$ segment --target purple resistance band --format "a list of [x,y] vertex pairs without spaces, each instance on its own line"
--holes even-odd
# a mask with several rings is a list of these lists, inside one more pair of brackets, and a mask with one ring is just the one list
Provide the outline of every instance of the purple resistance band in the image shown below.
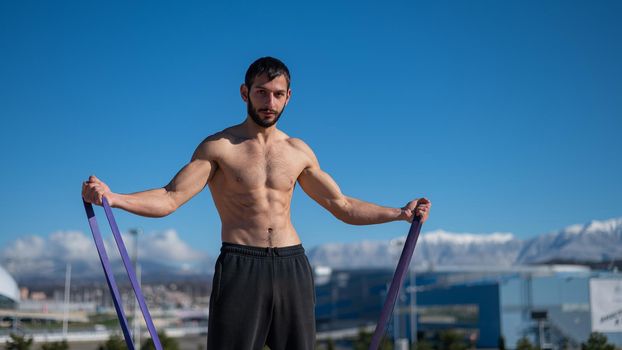
[[420,217],[415,216],[410,228],[405,244],[403,249],[392,281],[377,325],[370,345],[369,350],[376,350],[378,347],[381,339],[384,335],[388,320],[393,310],[398,294],[401,285],[402,285],[412,257],[420,231],[422,225],[420,221]]
[[[134,350],[135,348],[132,342],[127,320],[123,310],[122,303],[118,289],[105,248],[101,233],[100,233],[93,208],[91,204],[83,201],[90,228],[93,235],[96,246],[109,288],[113,298],[113,302],[119,319],[126,343],[129,350]],[[156,350],[163,350],[156,330],[146,304],[138,281],[117,225],[107,199],[103,196],[102,204],[126,270],[153,342]]]

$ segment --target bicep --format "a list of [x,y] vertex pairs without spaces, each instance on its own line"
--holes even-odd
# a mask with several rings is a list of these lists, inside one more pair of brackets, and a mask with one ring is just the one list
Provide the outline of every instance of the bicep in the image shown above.
[[180,206],[202,190],[207,184],[216,168],[216,166],[209,160],[198,158],[193,158],[188,164],[183,167],[165,187],[168,193],[175,202],[176,206]]
[[332,178],[330,175],[323,171],[316,165],[304,169],[298,179],[298,181],[305,193],[308,195],[319,204],[328,210],[332,211],[345,205],[347,201],[336,182]]
[[337,216],[347,210],[348,206],[348,198],[343,195],[339,187],[332,177],[321,169],[317,159],[310,147],[300,140],[296,139],[295,144],[305,157],[306,161],[305,167],[297,179],[303,191],[319,204],[332,213]]

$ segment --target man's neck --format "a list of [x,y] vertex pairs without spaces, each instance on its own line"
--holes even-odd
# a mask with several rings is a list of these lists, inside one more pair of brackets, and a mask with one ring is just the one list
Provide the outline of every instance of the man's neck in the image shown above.
[[244,132],[245,136],[251,139],[255,139],[261,143],[266,143],[276,136],[278,129],[276,128],[276,124],[266,128],[258,125],[252,120],[250,116],[247,116],[246,120],[240,125],[243,132]]

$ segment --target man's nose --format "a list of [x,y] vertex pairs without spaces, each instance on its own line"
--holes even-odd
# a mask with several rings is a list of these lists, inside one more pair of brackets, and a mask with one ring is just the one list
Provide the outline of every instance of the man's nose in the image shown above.
[[275,95],[273,94],[268,94],[267,102],[269,107],[272,108],[276,106],[277,104],[277,99]]

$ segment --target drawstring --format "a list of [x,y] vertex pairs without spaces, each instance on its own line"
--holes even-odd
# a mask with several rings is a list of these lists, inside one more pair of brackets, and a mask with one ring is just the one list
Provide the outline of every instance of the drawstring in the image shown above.
[[269,256],[279,256],[279,249],[277,248],[271,247],[267,247],[266,249],[268,257]]

